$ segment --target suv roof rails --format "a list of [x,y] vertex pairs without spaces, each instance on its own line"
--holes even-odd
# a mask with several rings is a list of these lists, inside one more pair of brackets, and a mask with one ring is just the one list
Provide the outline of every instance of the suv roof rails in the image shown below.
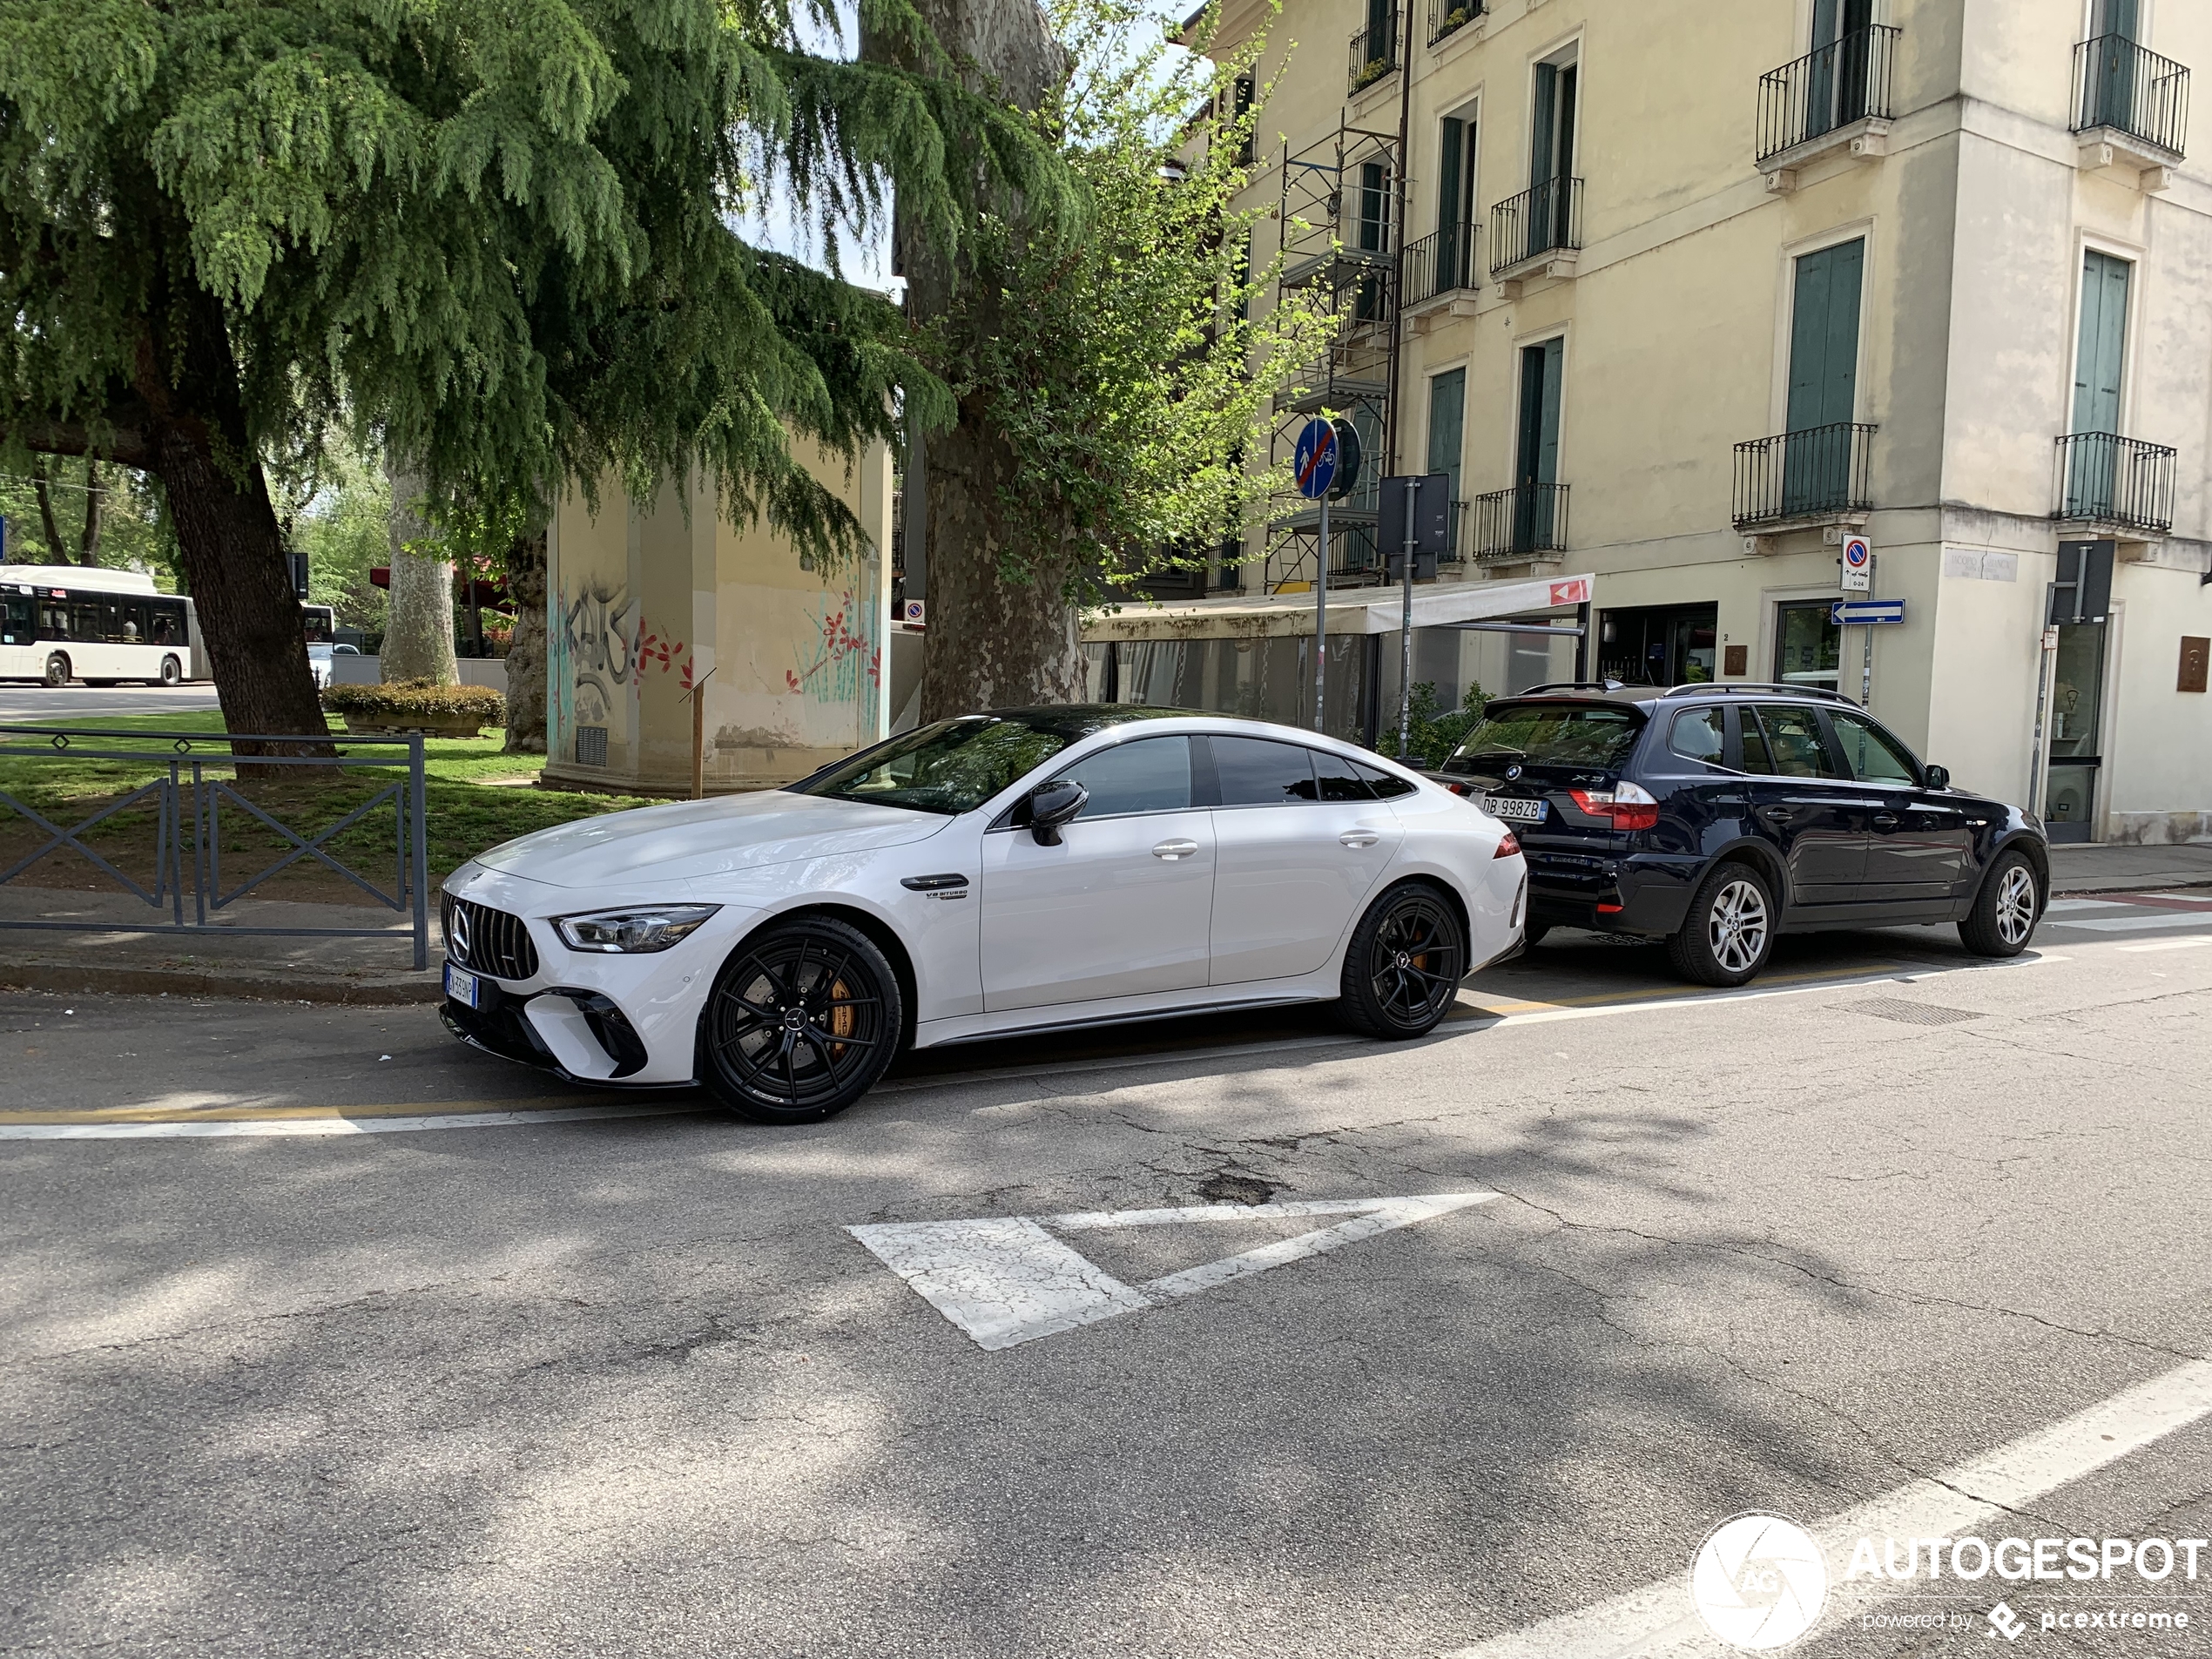
[[1854,708],[1859,705],[1846,695],[1829,688],[1772,682],[1739,682],[1725,685],[1711,682],[1677,685],[1662,694],[1665,698],[1696,696],[1728,695],[1749,693],[1803,697],[1838,703]]
[[1576,680],[1541,684],[1505,695],[1515,698],[1538,693],[1567,690],[1593,689],[1609,691],[1624,689],[1623,683],[1614,679],[1599,680]]

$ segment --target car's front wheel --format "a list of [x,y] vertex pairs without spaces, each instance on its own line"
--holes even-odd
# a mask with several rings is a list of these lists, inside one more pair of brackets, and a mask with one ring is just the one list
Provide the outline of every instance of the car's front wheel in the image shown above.
[[1439,890],[1423,882],[1407,882],[1392,889],[1377,900],[1356,927],[1346,953],[1342,977],[1342,1010],[1348,1023],[1365,1034],[1390,1041],[1420,1037],[1433,1030],[1451,1007],[1467,964],[1466,933],[1454,908]]
[[1734,863],[1720,865],[1707,876],[1692,898],[1682,929],[1669,939],[1670,958],[1678,972],[1695,981],[1717,987],[1736,987],[1749,981],[1766,965],[1774,948],[1777,923],[1775,903],[1764,879],[1750,866]]
[[1972,911],[1959,925],[1962,941],[1969,951],[1986,957],[2007,958],[2020,954],[2029,943],[2040,918],[2039,881],[2029,859],[2016,851],[2003,854],[1983,884]]
[[860,929],[829,917],[804,917],[771,926],[745,941],[718,974],[701,1019],[702,1076],[708,1089],[724,1106],[755,1122],[786,1124],[819,1121],[851,1106],[878,1080],[895,1054],[905,1015],[898,977],[879,948]]

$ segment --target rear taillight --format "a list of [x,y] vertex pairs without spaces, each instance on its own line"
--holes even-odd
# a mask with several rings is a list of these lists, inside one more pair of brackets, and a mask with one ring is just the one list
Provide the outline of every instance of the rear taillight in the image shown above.
[[1470,797],[1476,792],[1472,786],[1454,781],[1446,781],[1444,786],[1450,792],[1460,797]]
[[1608,791],[1571,789],[1568,792],[1578,809],[1587,814],[1608,819],[1615,829],[1627,831],[1650,829],[1657,825],[1660,805],[1649,792],[1633,782],[1622,781]]
[[1494,859],[1503,859],[1520,855],[1522,850],[1517,838],[1511,830],[1507,830],[1502,836],[1494,853]]

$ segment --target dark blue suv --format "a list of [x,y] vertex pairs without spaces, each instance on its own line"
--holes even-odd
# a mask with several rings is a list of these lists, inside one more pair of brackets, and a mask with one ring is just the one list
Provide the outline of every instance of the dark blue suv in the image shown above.
[[1700,684],[1663,689],[1581,683],[1544,685],[1495,701],[1438,776],[1453,792],[1476,798],[1515,830],[1527,857],[1530,883],[1527,943],[1559,924],[1666,940],[1678,971],[1705,984],[1741,985],[1764,968],[1781,932],[1954,921],[1967,948],[1984,956],[2013,956],[2027,946],[2047,901],[2050,860],[2041,823],[2019,808],[1951,789],[1946,769],[1926,765],[1855,704],[1836,693],[1780,685]]

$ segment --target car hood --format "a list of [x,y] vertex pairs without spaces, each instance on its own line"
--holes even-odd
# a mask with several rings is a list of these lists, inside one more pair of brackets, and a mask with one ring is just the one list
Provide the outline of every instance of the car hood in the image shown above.
[[502,873],[565,887],[599,887],[627,881],[690,880],[804,859],[863,852],[916,841],[941,833],[951,818],[905,809],[769,791],[638,808],[575,821],[508,841],[478,856],[477,864]]

